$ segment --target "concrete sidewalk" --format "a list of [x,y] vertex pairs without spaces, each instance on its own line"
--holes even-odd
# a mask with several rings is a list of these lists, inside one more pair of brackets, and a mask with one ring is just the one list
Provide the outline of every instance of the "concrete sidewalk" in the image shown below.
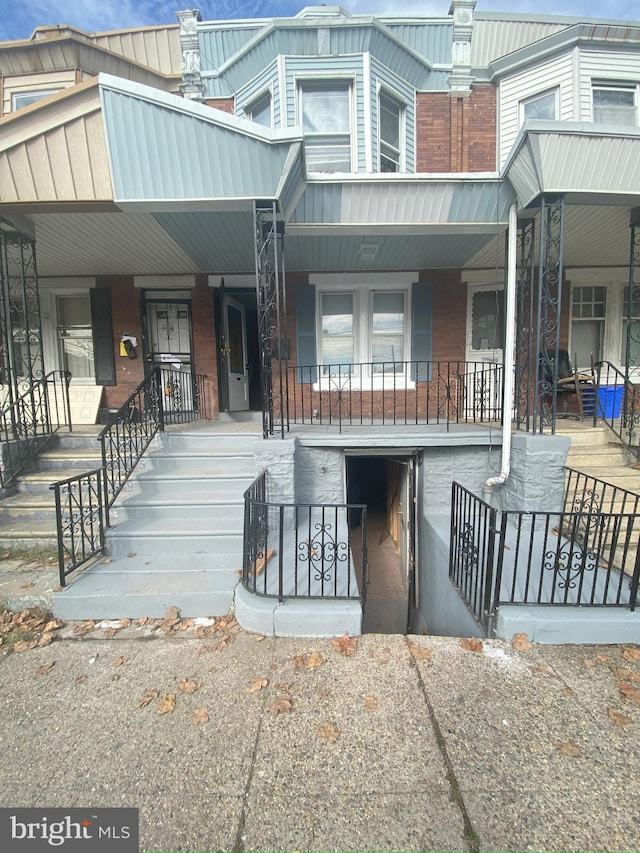
[[640,656],[621,647],[534,646],[524,652],[497,641],[484,641],[481,651],[466,650],[458,639],[365,635],[348,657],[327,640],[260,639],[230,624],[213,634],[196,625],[167,638],[156,626],[131,626],[106,640],[104,630],[92,630],[77,639],[69,626],[51,646],[3,655],[0,688],[2,769],[0,806],[128,806],[140,809],[140,845],[144,851],[285,851],[640,850],[640,753],[638,749]]

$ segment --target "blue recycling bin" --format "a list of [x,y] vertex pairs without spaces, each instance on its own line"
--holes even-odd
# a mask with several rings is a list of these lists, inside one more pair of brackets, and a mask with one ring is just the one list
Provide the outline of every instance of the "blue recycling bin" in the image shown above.
[[606,419],[615,419],[620,417],[622,405],[624,386],[620,385],[606,385],[598,387],[598,406],[597,415]]

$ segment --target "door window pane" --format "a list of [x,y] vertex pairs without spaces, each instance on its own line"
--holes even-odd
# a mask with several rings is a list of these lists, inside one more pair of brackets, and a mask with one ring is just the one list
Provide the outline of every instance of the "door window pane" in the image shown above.
[[494,290],[490,291],[477,291],[472,294],[472,349],[480,351],[487,350],[501,349],[503,345],[504,325],[504,290]]
[[93,379],[95,375],[93,343],[90,302],[88,294],[78,296],[57,296],[58,335],[62,368],[70,372],[75,379]]

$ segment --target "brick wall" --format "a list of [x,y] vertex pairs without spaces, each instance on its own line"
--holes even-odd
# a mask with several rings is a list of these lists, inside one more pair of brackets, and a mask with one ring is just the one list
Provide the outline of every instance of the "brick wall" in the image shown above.
[[196,278],[196,285],[191,294],[192,302],[192,328],[195,372],[205,376],[205,405],[204,410],[207,417],[216,418],[219,412],[218,397],[217,350],[215,330],[215,321],[213,295],[212,289],[208,286],[207,277],[199,274]]
[[204,104],[211,107],[233,115],[235,111],[233,98],[215,98],[213,99],[205,99]]
[[421,172],[446,172],[491,171],[496,169],[496,91],[494,85],[482,84],[473,87],[469,97],[450,96],[448,92],[436,93],[418,93],[416,97],[416,171]]
[[[105,386],[102,407],[119,408],[144,377],[144,363],[142,341],[142,330],[140,312],[140,291],[134,287],[133,277],[100,277],[96,279],[96,287],[105,287],[111,289],[112,324],[116,379],[116,386]],[[137,356],[134,360],[120,356],[120,339],[123,334],[135,335],[138,340]]]

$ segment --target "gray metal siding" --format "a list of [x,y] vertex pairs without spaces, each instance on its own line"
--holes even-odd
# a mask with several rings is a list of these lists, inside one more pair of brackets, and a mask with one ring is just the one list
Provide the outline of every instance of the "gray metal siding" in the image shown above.
[[251,103],[268,89],[272,94],[272,104],[274,127],[280,126],[276,123],[275,106],[280,102],[279,93],[279,84],[277,62],[275,59],[263,71],[250,81],[247,85],[242,87],[236,92],[235,99],[235,114],[240,117],[244,116],[244,108]]
[[483,20],[480,16],[476,16],[471,52],[471,63],[473,67],[487,67],[490,62],[569,27],[569,22],[530,22],[523,20],[509,20],[510,15],[506,14],[504,19]]
[[384,21],[383,22],[392,33],[415,52],[426,59],[431,64],[452,64],[452,41],[453,27],[451,23],[441,22],[394,24],[396,23]]
[[178,246],[192,259],[198,270],[206,272],[246,272],[254,269],[254,250],[253,215],[249,212],[229,212],[220,213],[203,212],[183,213],[154,213],[154,218]]
[[392,40],[379,30],[372,30],[370,53],[396,74],[418,89],[428,88],[431,72],[429,68],[396,42]]
[[289,148],[288,144],[272,144],[185,112],[105,89],[103,95],[105,124],[112,165],[115,198],[123,200],[148,199],[228,198],[272,197],[275,193]]
[[305,192],[290,220],[293,223],[309,223],[340,222],[341,218],[342,198],[342,184],[338,183],[330,184],[310,184],[306,186]]
[[252,27],[228,29],[215,29],[205,30],[199,29],[198,36],[201,58],[201,71],[216,71],[243,48],[249,41],[265,29],[265,25]]

